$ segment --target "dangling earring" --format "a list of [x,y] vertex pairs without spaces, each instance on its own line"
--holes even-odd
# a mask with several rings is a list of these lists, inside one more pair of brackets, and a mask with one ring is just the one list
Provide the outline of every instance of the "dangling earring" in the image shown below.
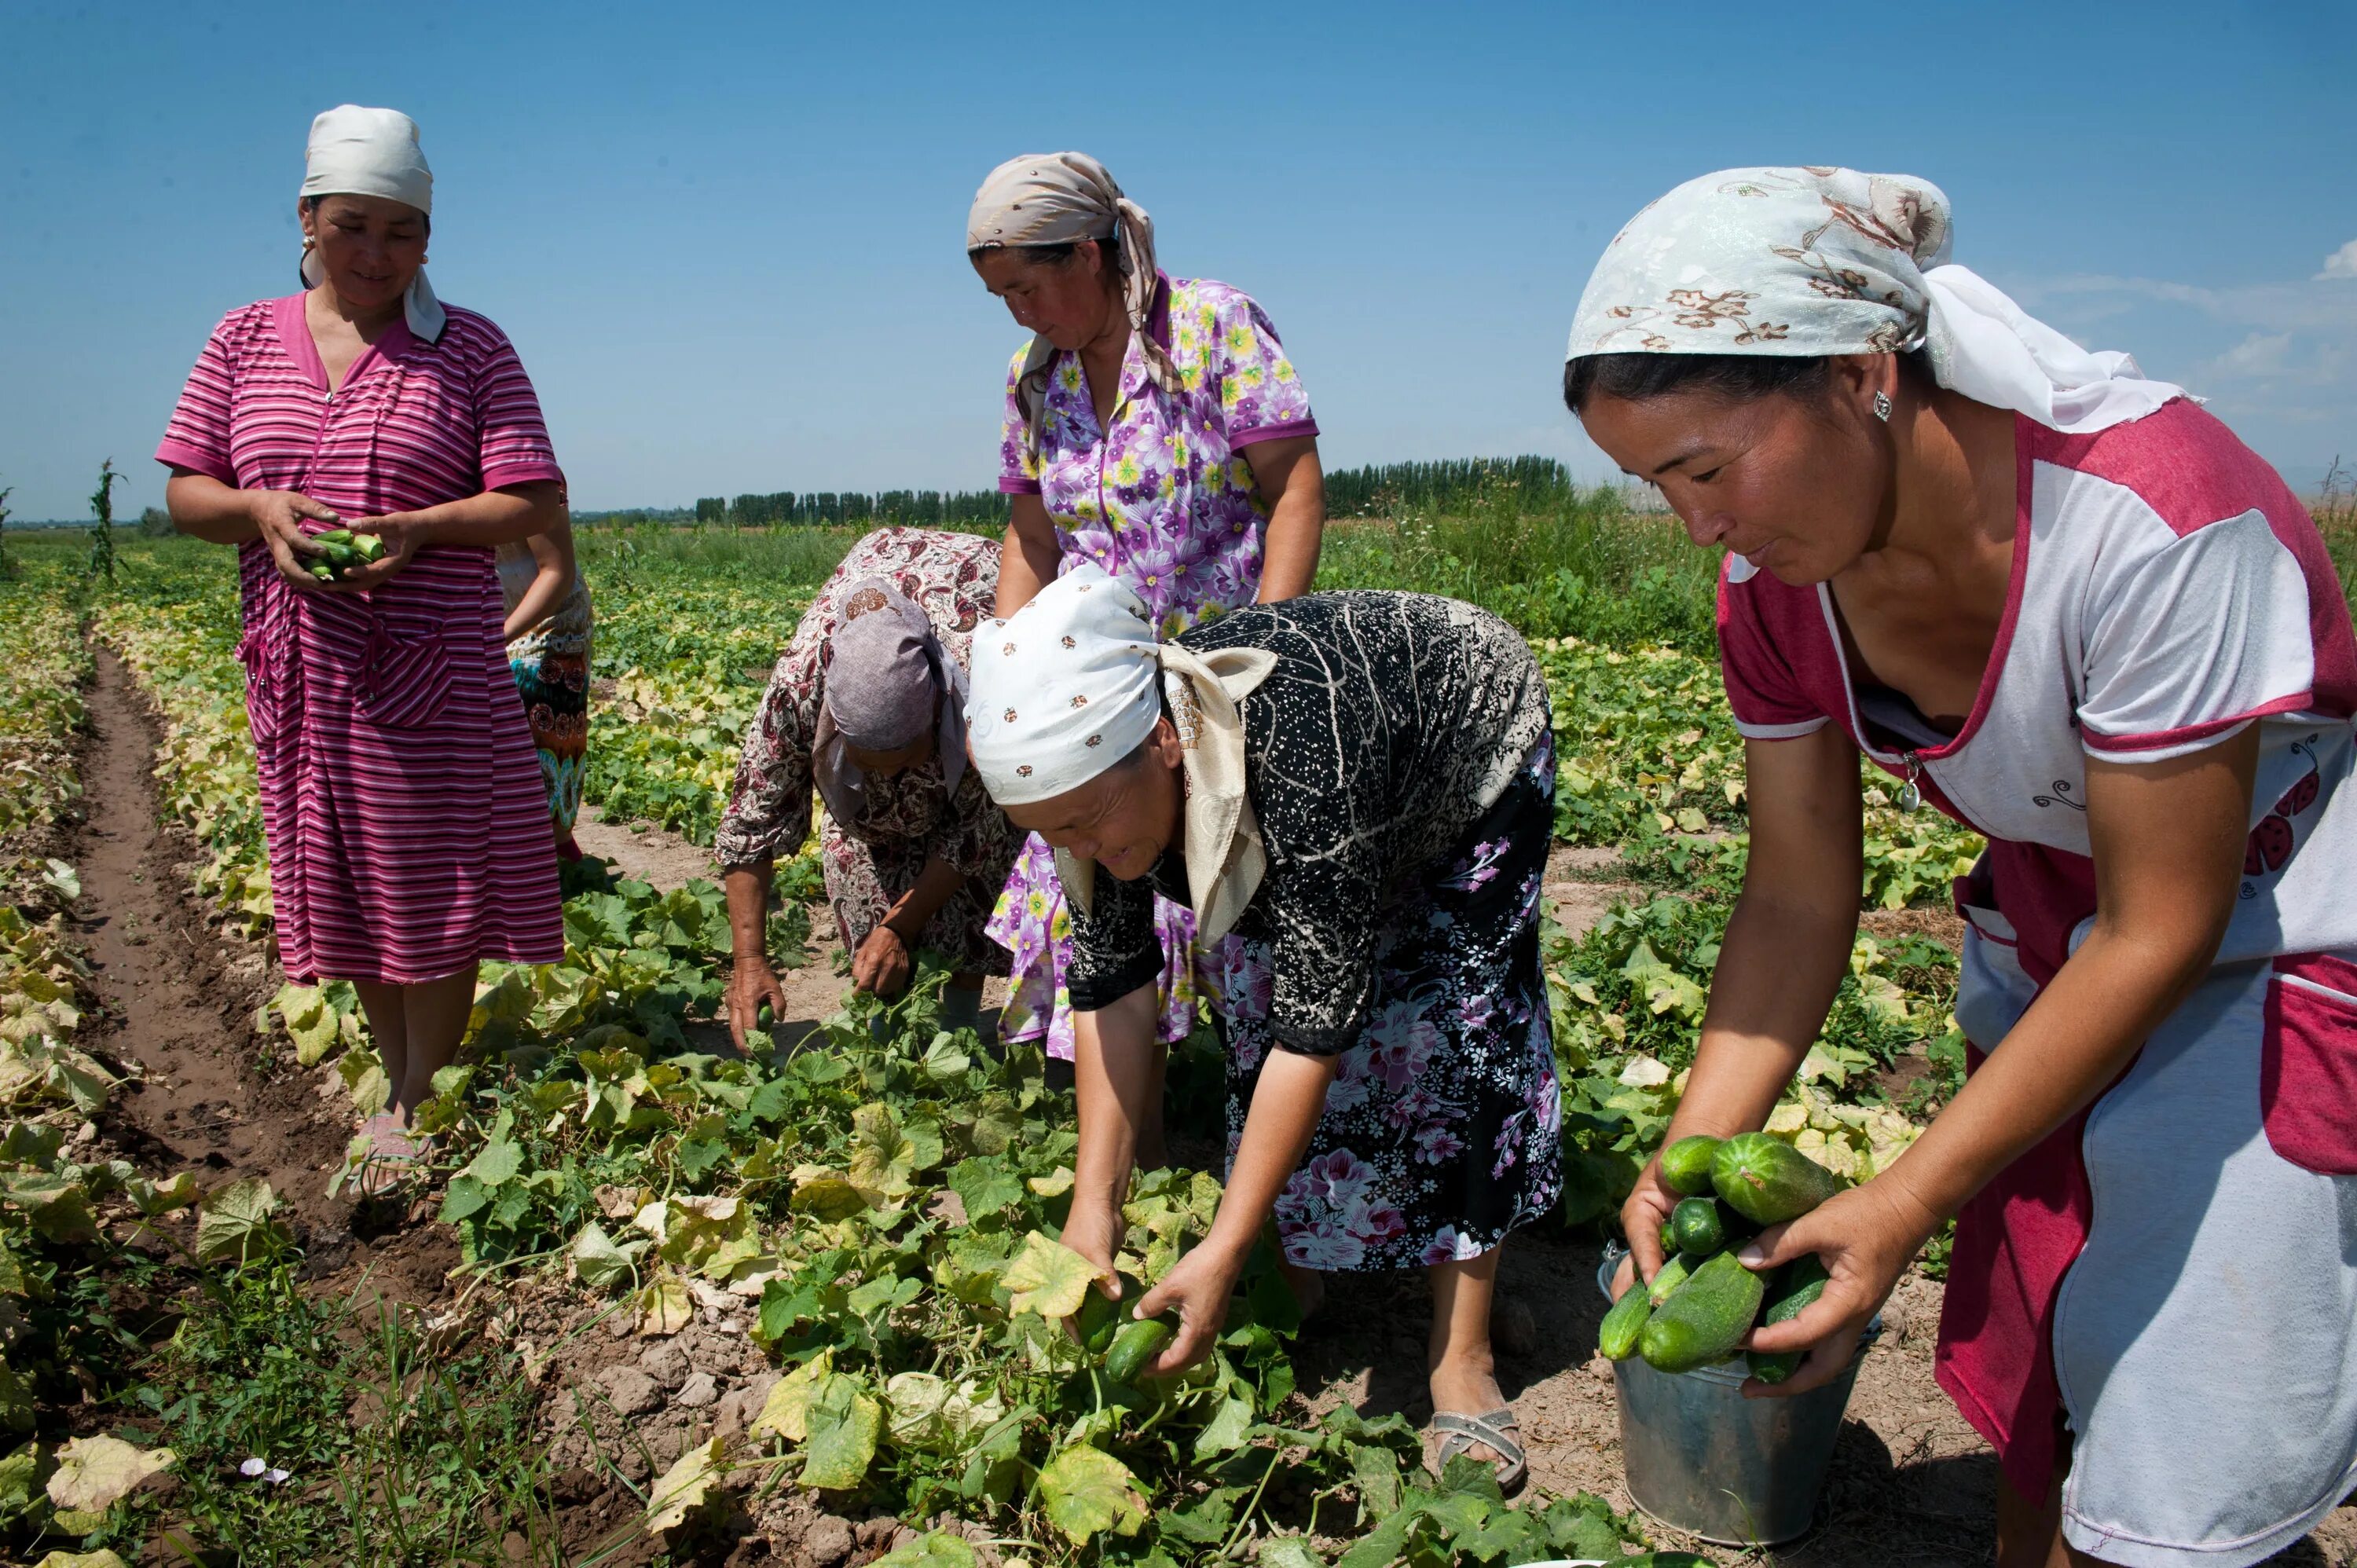
[[1893,408],[1892,402],[1887,392],[1878,390],[1873,394],[1872,408],[1877,419],[1888,423]]

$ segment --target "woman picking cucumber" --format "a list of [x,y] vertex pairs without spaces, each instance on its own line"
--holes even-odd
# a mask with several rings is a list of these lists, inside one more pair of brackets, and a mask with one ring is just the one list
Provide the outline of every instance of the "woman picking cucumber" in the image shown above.
[[[1629,472],[1658,485],[1697,543],[1727,548],[1718,611],[1727,699],[1747,742],[1751,849],[1673,1141],[1760,1127],[1821,1026],[1852,948],[1861,877],[1860,754],[1896,778],[1902,809],[1927,802],[1986,835],[1990,847],[1956,895],[1967,924],[1957,1017],[1970,1042],[1971,1078],[1920,1139],[1882,1173],[1745,1243],[1734,1256],[1760,1270],[1814,1253],[1831,1273],[1817,1300],[1749,1335],[1755,1352],[1808,1354],[1777,1394],[1835,1377],[1898,1277],[1946,1218],[1957,1218],[1937,1376],[2001,1457],[1997,1563],[2241,1568],[2297,1541],[2357,1480],[2357,792],[2351,789],[2357,637],[2314,522],[2276,473],[2176,387],[2143,379],[2126,356],[2083,352],[1966,270],[1947,265],[1949,204],[1925,181],[1828,168],[1731,170],[1683,186],[1631,220],[1596,268],[1572,328],[1566,398],[1596,441]],[[1622,1211],[1639,1268],[1653,1278],[1680,1191],[1656,1161]]]
[[1493,1369],[1488,1328],[1500,1247],[1509,1231],[1548,1212],[1558,1195],[1559,1102],[1538,948],[1539,889],[1552,822],[1554,757],[1544,680],[1521,637],[1489,614],[1443,597],[1384,593],[1321,594],[1232,610],[1158,645],[1147,606],[1123,583],[1085,563],[1050,582],[1020,609],[975,631],[969,715],[975,767],[1011,820],[1052,845],[1071,916],[1080,1146],[1064,1240],[1114,1281],[1124,1193],[1157,1090],[1156,897],[1190,909],[1218,982],[1212,1004],[1228,1052],[1228,1185],[1210,1234],[1133,1306],[1140,1317],[1178,1312],[1177,1335],[1146,1367],[1168,1374],[1200,1359],[1219,1331],[1247,1255],[1271,1219],[1303,1305],[1315,1303],[1318,1272],[1426,1267],[1436,1300],[1427,1359],[1439,1463],[1458,1451],[1498,1465],[1502,1486],[1524,1474],[1523,1454]]
[[552,962],[564,952],[555,862],[531,737],[502,651],[493,547],[544,532],[563,518],[564,489],[533,387],[508,339],[483,316],[438,303],[425,276],[432,181],[412,122],[395,111],[343,105],[314,120],[300,198],[305,291],[231,310],[207,342],[156,455],[172,469],[167,501],[181,532],[240,548],[248,712],[257,760],[278,958],[290,980],[349,979],[357,988],[392,1088],[390,1107],[365,1125],[363,1190],[375,1191],[414,1170],[419,1152],[409,1118],[456,1051],[470,1011],[478,961]]

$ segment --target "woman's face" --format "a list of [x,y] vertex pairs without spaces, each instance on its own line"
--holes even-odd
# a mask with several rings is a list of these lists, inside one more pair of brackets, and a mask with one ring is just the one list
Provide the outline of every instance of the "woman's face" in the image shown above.
[[1077,789],[1042,801],[1004,807],[1006,816],[1017,827],[1039,833],[1053,847],[1092,861],[1119,880],[1133,881],[1146,875],[1178,833],[1183,794],[1178,776],[1183,756],[1175,731],[1167,718],[1158,720],[1137,761],[1115,767]]
[[890,751],[868,751],[845,743],[844,749],[846,757],[865,773],[884,777],[895,777],[909,768],[920,766],[933,755],[934,740],[930,733],[907,745]]
[[362,311],[391,308],[401,301],[427,256],[426,220],[417,209],[389,199],[335,193],[300,205],[299,215],[305,235],[319,255],[327,282],[345,306]]
[[1698,546],[1723,545],[1791,585],[1823,583],[1846,569],[1871,547],[1885,528],[1890,470],[1889,447],[1850,408],[1846,376],[1837,368],[1831,392],[1804,397],[1775,394],[1740,401],[1710,392],[1676,392],[1636,402],[1594,393],[1580,412],[1585,431],[1625,472],[1655,484]]
[[1027,261],[1017,250],[998,248],[974,252],[970,259],[988,291],[1004,301],[1015,321],[1026,330],[1047,337],[1060,350],[1077,350],[1103,336],[1115,312],[1105,270],[1109,262],[1097,242],[1086,241],[1062,263]]

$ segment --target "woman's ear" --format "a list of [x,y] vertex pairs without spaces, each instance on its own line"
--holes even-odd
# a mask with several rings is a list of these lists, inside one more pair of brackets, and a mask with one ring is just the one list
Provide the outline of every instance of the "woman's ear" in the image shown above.
[[1166,714],[1157,718],[1155,728],[1149,737],[1154,755],[1164,767],[1174,771],[1183,767],[1184,749],[1171,719]]
[[[1886,412],[1897,398],[1900,378],[1899,355],[1889,353],[1865,353],[1832,356],[1829,368],[1835,397],[1845,410],[1863,418],[1876,417],[1878,408]],[[1887,420],[1887,412],[1878,416]]]

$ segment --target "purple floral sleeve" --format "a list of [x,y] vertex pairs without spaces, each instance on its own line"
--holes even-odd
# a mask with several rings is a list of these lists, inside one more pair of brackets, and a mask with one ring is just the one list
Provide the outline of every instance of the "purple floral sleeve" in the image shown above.
[[1010,494],[1037,494],[1041,492],[1039,459],[1020,405],[1017,390],[1023,365],[1028,354],[1028,349],[1017,352],[1010,365],[1002,425],[1000,492]]
[[1267,316],[1251,296],[1229,290],[1218,302],[1214,322],[1215,339],[1208,358],[1217,378],[1229,446],[1238,449],[1258,442],[1318,435],[1308,395]]

